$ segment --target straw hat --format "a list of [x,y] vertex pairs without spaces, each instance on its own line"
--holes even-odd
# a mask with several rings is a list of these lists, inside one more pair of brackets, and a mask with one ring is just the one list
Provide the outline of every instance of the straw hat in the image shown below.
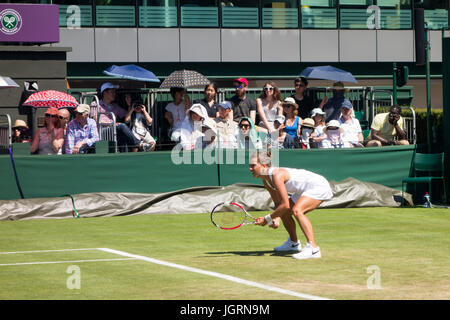
[[286,106],[291,105],[295,107],[295,109],[298,109],[298,105],[295,101],[295,99],[291,97],[287,97],[287,99],[286,97],[282,103],[282,106]]
[[304,122],[300,125],[303,127],[307,127],[314,128],[315,123],[313,119],[309,118],[306,118],[302,121]]
[[22,119],[17,119],[15,122],[13,127],[12,128],[12,129],[19,128],[23,127],[24,128],[28,129],[28,127],[25,121],[21,120]]
[[327,132],[331,127],[338,128],[338,129],[342,134],[343,130],[344,129],[342,129],[340,124],[338,120],[332,120],[328,122],[325,129],[324,130],[325,133],[327,133]]

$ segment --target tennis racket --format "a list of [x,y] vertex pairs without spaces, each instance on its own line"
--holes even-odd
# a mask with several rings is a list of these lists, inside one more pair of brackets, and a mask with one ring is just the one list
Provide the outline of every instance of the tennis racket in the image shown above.
[[219,228],[225,230],[232,230],[248,224],[252,224],[256,223],[256,218],[251,215],[245,210],[243,206],[235,202],[223,202],[216,205],[211,212],[211,220],[214,225]]

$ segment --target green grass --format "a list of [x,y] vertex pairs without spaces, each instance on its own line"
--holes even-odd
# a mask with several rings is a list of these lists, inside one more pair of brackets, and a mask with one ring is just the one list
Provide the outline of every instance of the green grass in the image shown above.
[[[145,215],[103,218],[13,221],[0,221],[0,252],[84,248],[109,248],[197,268],[221,273],[302,293],[337,299],[450,299],[450,211],[445,209],[401,208],[363,208],[359,209],[328,209],[316,210],[308,215],[315,229],[316,239],[322,250],[322,259],[299,261],[287,255],[275,255],[271,248],[284,242],[287,235],[282,227],[276,230],[265,227],[248,226],[232,231],[223,231],[213,227],[207,214],[163,215]],[[221,279],[162,266],[139,260],[120,261],[70,262],[55,264],[40,264],[0,266],[0,299],[258,299],[293,299],[293,297],[231,282]],[[85,251],[0,254],[0,264],[35,262],[123,258],[113,254],[95,250]],[[81,289],[68,290],[66,283],[71,274],[66,273],[69,265],[77,265],[81,272]],[[366,269],[373,264],[380,269],[381,290],[367,289],[367,280],[371,276]],[[305,239],[298,230],[303,245]],[[256,212],[257,217],[264,212]]]

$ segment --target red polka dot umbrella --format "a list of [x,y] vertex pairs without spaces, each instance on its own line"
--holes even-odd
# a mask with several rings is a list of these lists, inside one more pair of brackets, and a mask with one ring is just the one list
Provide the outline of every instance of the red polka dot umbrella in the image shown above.
[[25,106],[32,106],[36,108],[45,107],[68,108],[77,108],[78,104],[77,100],[72,96],[66,93],[61,92],[53,90],[48,90],[46,91],[42,91],[34,93],[22,104]]

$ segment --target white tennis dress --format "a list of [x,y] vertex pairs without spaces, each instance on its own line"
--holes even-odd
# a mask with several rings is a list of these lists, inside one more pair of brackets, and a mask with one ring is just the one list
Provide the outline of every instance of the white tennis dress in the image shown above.
[[[327,200],[331,199],[333,195],[332,190],[327,180],[322,176],[307,170],[301,169],[285,168],[281,168],[288,171],[290,177],[288,181],[285,182],[285,186],[288,193],[291,194],[291,199],[295,204],[301,196],[305,196],[313,199],[320,200]],[[270,167],[268,173],[272,181],[273,181],[272,173],[275,167]]]

